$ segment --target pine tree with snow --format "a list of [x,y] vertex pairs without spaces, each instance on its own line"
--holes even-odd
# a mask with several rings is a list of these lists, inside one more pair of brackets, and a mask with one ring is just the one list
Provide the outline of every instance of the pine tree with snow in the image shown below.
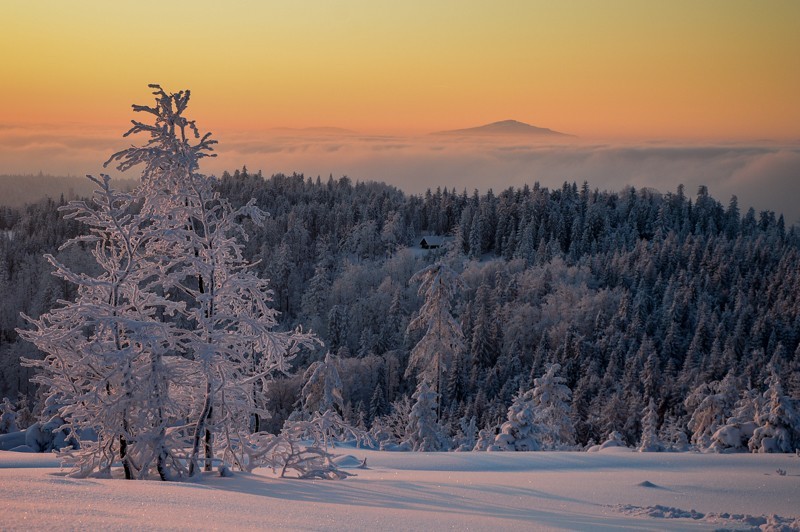
[[692,431],[691,440],[692,445],[701,450],[708,449],[712,442],[712,437],[719,427],[725,424],[726,420],[730,415],[736,400],[737,388],[733,374],[729,373],[722,381],[700,384],[684,402],[687,411],[691,412],[691,417],[688,423],[688,429]]
[[764,400],[762,408],[757,414],[755,419],[757,426],[748,444],[749,449],[753,452],[766,453],[784,453],[793,452],[800,447],[800,411],[794,401],[784,393],[780,378],[772,366],[767,382],[768,388],[763,395]]
[[657,452],[662,451],[664,447],[658,436],[657,428],[658,426],[658,415],[655,402],[651,396],[642,419],[642,435],[640,444],[638,450],[641,452]]
[[413,397],[414,403],[409,414],[406,443],[415,451],[432,452],[447,450],[446,439],[437,421],[436,410],[439,398],[426,381],[422,380],[418,385]]
[[388,409],[388,405],[386,400],[386,396],[382,385],[379,381],[374,390],[370,400],[369,411],[370,419],[375,419],[385,414]]
[[8,398],[4,396],[2,404],[0,407],[0,434],[7,434],[18,431],[17,422],[17,414],[14,406]]
[[674,452],[685,452],[689,451],[691,447],[684,427],[680,420],[673,416],[666,416],[659,432],[659,438],[664,446],[664,450]]
[[575,445],[575,433],[571,415],[571,408],[570,404],[572,392],[565,384],[566,379],[557,375],[561,368],[560,364],[554,363],[549,365],[542,376],[534,379],[534,387],[532,393],[532,398],[535,411],[535,420],[542,428],[541,442],[544,449],[561,449],[570,447]]
[[542,440],[545,430],[537,421],[535,413],[536,405],[533,397],[534,391],[529,390],[525,392],[520,391],[515,397],[507,413],[507,421],[500,426],[500,432],[496,436],[493,444],[486,449],[493,451],[537,451],[543,449]]
[[343,384],[339,375],[335,358],[328,352],[325,356],[324,360],[315,362],[307,369],[304,376],[305,384],[301,391],[302,408],[306,413],[324,412],[330,410],[342,414],[344,406],[342,391]]
[[455,272],[443,262],[438,262],[416,273],[411,279],[410,283],[420,283],[418,293],[425,300],[418,314],[409,324],[407,330],[410,333],[421,330],[425,333],[411,351],[406,373],[407,377],[416,374],[419,381],[425,381],[436,396],[436,410],[437,420],[441,415],[441,394],[444,390],[447,377],[456,365],[456,358],[461,356],[465,348],[463,333],[459,324],[450,313],[453,299],[462,284]]

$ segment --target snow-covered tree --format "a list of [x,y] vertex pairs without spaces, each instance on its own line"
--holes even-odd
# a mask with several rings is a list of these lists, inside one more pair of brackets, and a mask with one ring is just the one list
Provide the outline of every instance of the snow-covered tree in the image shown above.
[[387,442],[389,444],[397,444],[406,440],[408,436],[407,432],[410,425],[410,417],[413,404],[408,396],[404,395],[390,405],[390,409],[389,413],[378,418],[378,429],[376,429],[376,439]]
[[418,380],[427,382],[436,397],[436,410],[437,420],[441,413],[441,396],[448,373],[455,365],[455,359],[461,356],[465,348],[463,333],[459,324],[452,316],[451,309],[452,302],[461,284],[457,274],[443,262],[438,262],[419,271],[411,278],[410,283],[420,283],[418,294],[424,298],[424,303],[416,317],[408,324],[408,333],[423,329],[424,335],[412,349],[406,371],[406,377],[416,373]]
[[187,304],[180,312],[185,324],[180,330],[181,346],[186,356],[195,362],[201,375],[202,403],[194,416],[189,471],[190,476],[197,470],[201,444],[205,447],[205,469],[210,469],[213,452],[211,448],[212,434],[216,432],[227,456],[233,457],[248,433],[250,413],[254,408],[253,385],[258,382],[265,389],[272,374],[289,370],[288,362],[300,346],[310,344],[312,337],[299,331],[277,332],[277,311],[270,307],[271,295],[267,280],[259,278],[244,256],[242,242],[246,237],[239,220],[246,216],[256,224],[262,223],[265,214],[250,202],[236,210],[213,189],[213,179],[197,172],[202,158],[212,156],[213,144],[209,133],[201,136],[194,122],[183,116],[191,96],[188,90],[169,95],[155,84],[156,106],[134,106],[134,111],[152,115],[154,124],[136,121],[128,134],[145,133],[150,137],[145,146],[129,148],[113,155],[108,162],[116,161],[120,170],[143,166],[141,192],[144,196],[143,214],[152,217],[154,226],[163,230],[165,236],[149,245],[150,252],[162,258],[161,266],[168,273],[160,280],[165,291],[181,294]]
[[[120,170],[142,167],[142,184],[128,195],[112,190],[108,176],[93,180],[99,187],[93,206],[80,201],[68,205],[69,216],[89,226],[91,234],[68,241],[94,244],[92,254],[101,272],[96,276],[78,274],[49,256],[58,276],[78,286],[77,297],[37,319],[28,319],[35,329],[19,332],[47,354],[44,360],[29,362],[43,370],[36,379],[64,404],[60,411],[72,436],[81,439],[81,449],[73,454],[77,474],[107,471],[119,457],[127,478],[145,478],[154,465],[162,479],[197,472],[200,449],[204,445],[206,470],[211,468],[213,439],[221,443],[223,459],[240,466],[249,437],[250,415],[258,410],[253,391],[256,384],[265,390],[274,372],[288,372],[290,358],[313,337],[300,331],[279,332],[267,281],[258,277],[243,255],[243,217],[260,224],[265,215],[250,202],[237,210],[213,189],[213,180],[197,172],[200,160],[213,154],[210,133],[201,137],[196,125],[184,116],[190,95],[186,90],[171,95],[152,84],[157,101],[154,107],[134,105],[133,110],[153,116],[153,124],[136,121],[126,135],[143,133],[149,136],[147,143],[115,153],[107,163],[116,162]],[[81,437],[86,430],[97,433],[96,440]]]
[[537,421],[535,413],[535,403],[532,389],[525,392],[520,391],[514,398],[512,405],[508,408],[507,419],[500,427],[500,432],[496,435],[493,445],[489,446],[486,450],[495,451],[537,451],[542,449],[542,441],[544,429]]
[[472,451],[475,447],[478,441],[478,436],[477,421],[475,416],[471,416],[469,419],[465,416],[459,419],[459,428],[455,438],[456,451]]
[[781,381],[775,370],[771,368],[770,375],[767,380],[768,388],[763,395],[764,400],[762,408],[758,412],[755,420],[757,425],[748,444],[749,449],[753,452],[766,453],[793,452],[800,447],[800,411],[794,401],[784,393]]
[[307,369],[304,376],[305,384],[301,392],[303,410],[308,413],[332,411],[342,413],[344,406],[342,394],[342,382],[337,367],[335,358],[328,352],[325,356],[324,360],[315,362]]
[[406,441],[413,451],[432,452],[446,450],[449,446],[438,422],[436,414],[437,396],[436,392],[432,390],[427,381],[422,380],[418,385],[413,397],[414,402],[409,415]]
[[571,416],[570,402],[572,393],[570,389],[565,385],[566,379],[556,374],[561,370],[560,364],[554,363],[547,367],[543,376],[534,379],[534,385],[532,396],[535,420],[542,428],[541,443],[545,449],[560,449],[574,445],[575,432]]
[[574,445],[574,429],[570,415],[569,401],[571,397],[571,390],[564,384],[565,380],[557,374],[561,367],[558,363],[549,364],[543,376],[534,379],[534,388],[517,394],[508,410],[507,419],[500,427],[500,432],[495,438],[494,444],[488,450],[535,451],[545,449],[563,449]]
[[0,434],[6,434],[18,431],[17,422],[17,414],[14,406],[8,398],[4,397],[1,405],[0,406]]
[[680,419],[674,416],[669,415],[664,417],[664,420],[659,431],[659,439],[662,443],[665,451],[676,452],[684,452],[689,451],[691,447],[689,441],[688,437],[685,431],[685,426]]
[[497,426],[487,427],[479,430],[476,442],[472,450],[475,451],[486,451],[493,447],[496,436]]
[[754,389],[743,390],[733,409],[731,416],[726,420],[725,424],[719,427],[712,436],[709,449],[716,452],[743,452],[748,450],[748,443],[751,439],[757,426],[755,419],[761,407],[761,397]]
[[172,324],[159,320],[156,316],[173,314],[181,305],[158,294],[154,287],[157,269],[147,255],[146,245],[159,237],[161,231],[137,210],[136,195],[114,192],[106,175],[102,180],[89,177],[99,187],[91,204],[81,201],[63,207],[68,216],[89,226],[90,234],[67,241],[63,246],[92,243],[91,253],[100,271],[96,276],[76,273],[50,255],[45,257],[56,268],[53,274],[77,286],[77,296],[36,319],[27,318],[34,329],[20,330],[20,335],[46,353],[45,359],[26,361],[41,370],[34,380],[46,387],[48,397],[60,404],[59,416],[71,438],[78,438],[88,431],[96,434],[96,438],[85,443],[75,456],[75,466],[83,474],[108,470],[113,462],[120,459],[127,479],[146,474],[150,464],[155,463],[165,478],[169,454],[164,452],[169,410],[165,394],[176,365],[164,365],[163,354],[178,348],[178,339]]
[[641,441],[638,450],[641,452],[657,452],[662,451],[664,447],[658,436],[658,415],[655,402],[651,396],[642,419],[642,432]]
[[315,442],[321,442],[325,450],[337,440],[352,439],[363,444],[367,439],[366,432],[347,423],[342,417],[344,406],[342,395],[342,384],[334,357],[328,352],[323,360],[313,363],[307,370],[304,377],[306,382],[301,392],[302,410],[298,419],[287,419],[286,427],[295,433],[303,433],[305,438],[310,438]]
[[688,423],[688,429],[692,432],[690,442],[701,451],[706,449],[712,444],[712,437],[719,427],[725,424],[726,420],[730,415],[736,400],[737,388],[733,374],[729,373],[723,380],[700,384],[687,398],[684,403],[687,411],[691,412],[691,417]]

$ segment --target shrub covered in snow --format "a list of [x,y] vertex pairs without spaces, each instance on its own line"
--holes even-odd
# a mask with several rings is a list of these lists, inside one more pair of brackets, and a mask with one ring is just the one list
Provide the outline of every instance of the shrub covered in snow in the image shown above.
[[743,391],[732,412],[725,424],[718,428],[712,436],[710,450],[718,452],[743,452],[748,451],[748,443],[752,437],[757,425],[755,421],[756,413],[759,409],[760,397],[753,389]]

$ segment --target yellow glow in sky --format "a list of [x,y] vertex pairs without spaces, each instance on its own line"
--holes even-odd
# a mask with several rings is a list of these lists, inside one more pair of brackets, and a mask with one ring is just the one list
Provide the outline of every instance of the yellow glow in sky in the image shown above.
[[117,127],[121,132],[131,116],[129,104],[150,102],[146,84],[156,82],[171,90],[193,89],[192,113],[204,130],[244,131],[278,127],[336,126],[371,133],[423,132],[472,126],[510,118],[586,137],[708,139],[800,139],[800,2],[680,1],[661,2],[623,1],[367,1],[98,1],[11,1],[0,4],[0,126],[78,123]]

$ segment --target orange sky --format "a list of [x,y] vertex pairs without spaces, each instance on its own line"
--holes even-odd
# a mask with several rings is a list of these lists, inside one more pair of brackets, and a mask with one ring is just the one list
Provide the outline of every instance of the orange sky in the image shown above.
[[757,139],[798,140],[800,129],[800,2],[677,1],[659,2],[411,1],[170,1],[6,1],[0,7],[0,58],[0,126],[108,127],[122,132],[131,116],[129,104],[149,102],[146,83],[157,82],[170,89],[192,88],[193,113],[202,127],[218,135],[277,127],[337,126],[369,133],[406,133],[465,127],[510,118],[586,137],[641,139]]

